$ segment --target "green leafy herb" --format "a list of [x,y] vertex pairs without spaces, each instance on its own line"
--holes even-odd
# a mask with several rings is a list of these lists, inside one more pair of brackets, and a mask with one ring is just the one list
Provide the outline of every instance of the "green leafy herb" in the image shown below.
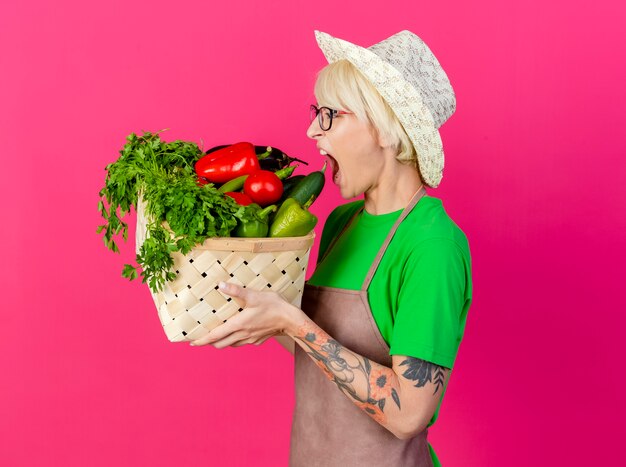
[[[97,227],[97,233],[105,232],[103,238],[106,247],[115,252],[120,252],[113,238],[120,232],[125,242],[128,237],[128,224],[121,219],[130,212],[130,206],[136,208],[140,195],[145,203],[145,210],[148,220],[146,238],[135,258],[141,269],[142,282],[147,283],[154,292],[161,291],[166,281],[174,280],[177,274],[171,270],[173,265],[172,252],[187,254],[194,246],[210,237],[228,236],[237,225],[237,220],[246,221],[258,215],[254,209],[238,205],[233,199],[220,193],[212,184],[198,185],[193,165],[203,154],[195,143],[176,141],[170,143],[162,142],[158,134],[145,133],[141,136],[129,135],[117,161],[106,166],[107,174],[104,187],[99,194],[98,209],[106,223]],[[137,267],[127,264],[123,267],[122,276],[132,280],[138,277]]]

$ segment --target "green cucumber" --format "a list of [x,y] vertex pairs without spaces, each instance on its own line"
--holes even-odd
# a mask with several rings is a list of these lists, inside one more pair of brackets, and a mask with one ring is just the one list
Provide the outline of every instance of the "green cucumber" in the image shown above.
[[289,194],[289,197],[295,199],[302,207],[312,197],[313,201],[320,195],[325,183],[325,178],[324,174],[326,167],[326,162],[320,171],[312,172],[299,181]]
[[303,175],[296,175],[291,177],[284,180],[283,183],[283,197],[286,198],[289,194],[292,189],[303,179],[306,177]]

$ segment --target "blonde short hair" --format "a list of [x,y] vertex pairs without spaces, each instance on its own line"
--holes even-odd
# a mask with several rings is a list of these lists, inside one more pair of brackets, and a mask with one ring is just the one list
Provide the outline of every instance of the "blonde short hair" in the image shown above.
[[380,94],[358,69],[348,60],[343,59],[326,65],[318,74],[314,90],[315,96],[320,106],[352,111],[360,121],[368,122],[378,132],[397,153],[396,158],[399,162],[413,167],[419,172],[416,153],[411,141],[395,114]]

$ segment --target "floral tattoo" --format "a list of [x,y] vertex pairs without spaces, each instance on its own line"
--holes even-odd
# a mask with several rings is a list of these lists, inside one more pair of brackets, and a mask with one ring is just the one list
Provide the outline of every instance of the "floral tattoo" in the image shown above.
[[[319,328],[312,321],[307,321],[298,330],[294,338],[298,340],[304,344],[305,350],[327,377],[337,385],[343,393],[352,399],[354,403],[379,423],[386,424],[387,418],[384,412],[388,399],[392,400],[400,411],[401,405],[399,396],[393,385],[393,370],[377,365],[373,368],[370,360],[351,351],[340,344],[324,332],[320,332]],[[415,357],[408,357],[398,365],[407,367],[402,376],[415,383],[414,387],[423,388],[430,382],[435,386],[433,396],[445,385],[446,368]]]
[[430,382],[434,383],[435,387],[433,395],[437,393],[441,386],[443,387],[445,378],[444,367],[413,357],[409,357],[400,364],[400,366],[406,365],[408,367],[403,374],[404,377],[415,382],[415,387],[424,387],[426,383]]
[[[400,399],[387,372],[382,369],[373,369],[369,359],[358,355],[347,349],[329,336],[319,333],[313,323],[308,322],[299,329],[295,338],[304,343],[307,349],[307,353],[311,356],[318,367],[348,396],[353,399],[354,403],[378,422],[384,425],[387,421],[384,409],[388,398],[392,399],[400,410]],[[367,388],[366,392],[356,390],[357,386]],[[364,381],[365,384],[357,385],[358,381]]]

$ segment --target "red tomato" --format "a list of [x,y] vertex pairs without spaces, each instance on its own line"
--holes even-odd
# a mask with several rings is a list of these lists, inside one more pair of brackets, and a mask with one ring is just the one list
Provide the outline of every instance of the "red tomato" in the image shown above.
[[229,196],[234,199],[236,203],[242,206],[246,206],[252,204],[253,200],[248,196],[244,193],[236,192],[226,192],[225,195]]
[[280,199],[283,193],[283,186],[281,181],[275,173],[267,170],[259,170],[249,175],[244,184],[244,193],[248,195],[253,201],[263,207],[271,205]]

